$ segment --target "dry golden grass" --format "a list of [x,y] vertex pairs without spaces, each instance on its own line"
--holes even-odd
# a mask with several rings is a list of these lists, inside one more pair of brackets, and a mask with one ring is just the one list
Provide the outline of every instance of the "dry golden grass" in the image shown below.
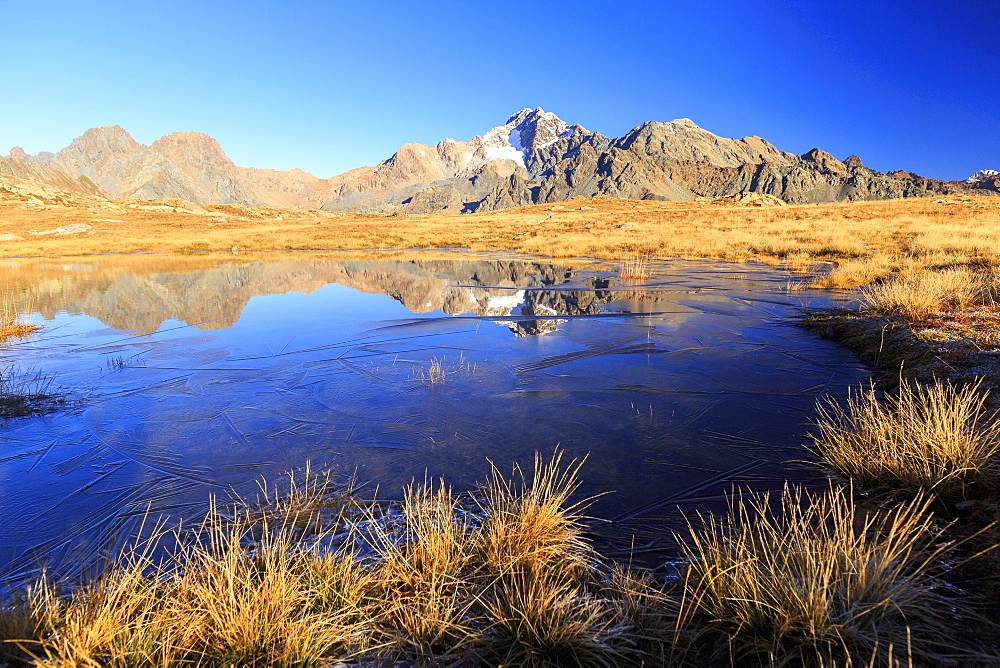
[[1000,422],[984,414],[985,393],[980,391],[978,383],[959,388],[946,381],[939,380],[926,387],[909,382],[901,383],[897,393],[880,402],[873,387],[849,396],[845,407],[831,400],[819,404],[814,440],[823,465],[854,480],[862,488],[888,490],[904,494],[927,492],[944,497],[962,496],[970,485],[980,484],[997,473],[996,455],[1000,447]]
[[516,571],[501,578],[490,590],[484,602],[492,644],[490,665],[537,665],[550,666],[615,665],[637,662],[629,620],[619,616],[612,600],[589,591],[579,581],[567,579],[557,571],[538,572]]
[[476,365],[465,360],[464,355],[460,355],[457,362],[449,363],[446,357],[436,358],[431,358],[426,370],[419,370],[412,376],[416,380],[427,385],[438,385],[444,383],[450,378],[457,375],[475,375]]
[[930,547],[936,535],[927,499],[917,499],[889,511],[866,514],[857,511],[849,493],[833,488],[815,495],[786,487],[776,508],[768,494],[731,500],[727,516],[702,518],[682,539],[689,566],[684,576],[682,606],[677,627],[676,649],[687,662],[695,651],[704,665],[913,665],[940,665],[948,654],[973,654],[966,648],[953,648],[948,626],[964,614],[936,593],[935,566],[945,547]]
[[625,279],[643,279],[649,277],[649,256],[640,254],[635,254],[620,261],[619,274],[620,278]]
[[412,486],[406,490],[401,508],[402,520],[399,524],[374,515],[368,520],[372,529],[370,539],[378,555],[372,575],[377,588],[367,595],[374,601],[381,601],[374,623],[375,640],[392,656],[411,657],[427,660],[434,656],[447,656],[457,653],[473,632],[471,609],[475,601],[471,579],[473,575],[473,529],[468,518],[459,514],[458,499],[441,481],[436,487],[426,482],[421,486]]
[[925,271],[913,274],[896,276],[865,291],[863,299],[866,308],[878,313],[898,313],[916,319],[948,309],[963,308],[981,304],[990,298],[989,287],[992,280],[983,274],[964,267],[934,271]]
[[[960,264],[973,260],[992,262],[998,260],[1000,198],[972,197],[960,200],[918,199],[741,209],[729,203],[633,201],[599,197],[567,201],[555,214],[547,204],[470,215],[390,216],[218,206],[206,206],[211,215],[126,208],[113,213],[87,208],[87,202],[21,210],[17,201],[0,202],[1,230],[21,238],[0,243],[0,254],[22,256],[73,255],[103,252],[165,251],[283,249],[469,248],[476,251],[505,250],[555,257],[596,256],[609,259],[637,255],[653,257],[708,257],[738,260],[757,258],[803,267],[816,260],[846,264],[843,276],[836,267],[827,280],[834,285],[862,285],[916,261],[921,266]],[[91,224],[92,234],[32,236],[28,233],[78,222]],[[850,262],[866,264],[864,272]]]
[[909,266],[911,262],[899,256],[885,253],[878,253],[856,258],[848,258],[840,260],[831,270],[816,277],[812,283],[817,287],[826,287],[841,288],[865,285],[887,278],[895,272],[900,271]]
[[587,501],[570,502],[579,485],[578,474],[582,462],[574,461],[563,467],[561,451],[546,463],[537,453],[530,478],[517,464],[508,478],[494,468],[479,501],[481,519],[476,548],[485,579],[479,599],[491,641],[485,651],[490,664],[533,665],[612,665],[635,661],[637,654],[628,619],[617,614],[616,591],[610,596],[598,586],[600,558],[584,540],[581,511]]
[[[537,458],[530,476],[517,467],[509,479],[495,470],[473,503],[456,496],[442,483],[411,484],[399,506],[348,513],[344,487],[332,486],[328,475],[291,476],[286,491],[211,509],[204,522],[187,531],[159,532],[105,566],[94,579],[63,590],[46,577],[0,609],[0,657],[51,666],[272,665],[329,665],[337,661],[401,661],[416,665],[700,665],[761,660],[781,663],[894,665],[891,652],[932,664],[945,657],[946,622],[966,614],[961,602],[938,600],[931,577],[942,549],[924,551],[936,536],[924,501],[916,500],[890,512],[857,513],[848,495],[835,489],[814,497],[786,488],[779,513],[772,513],[766,496],[733,503],[728,517],[706,519],[686,537],[687,574],[675,589],[620,566],[609,567],[584,540],[574,494],[579,463],[563,464],[558,453],[548,461]],[[164,538],[173,547],[166,556],[161,549]]]
[[[253,665],[313,665],[319,657],[339,653],[359,640],[364,609],[361,597],[368,575],[356,562],[321,552],[315,545],[323,541],[325,530],[304,535],[303,526],[315,525],[305,507],[315,507],[328,496],[327,479],[308,476],[304,486],[293,482],[289,495],[263,515],[257,503],[241,502],[228,509],[213,506],[202,523],[190,531],[153,530],[151,538],[128,550],[85,585],[64,591],[45,578],[29,590],[18,610],[20,621],[6,632],[4,649],[10,657],[16,645],[42,665],[62,666]],[[165,560],[161,548],[164,542],[174,546]],[[33,635],[12,635],[33,628]]]
[[[394,659],[430,663],[466,660],[564,665],[575,662],[608,664],[636,656],[619,637],[628,629],[612,599],[615,588],[599,582],[595,566],[599,561],[582,540],[577,520],[566,500],[575,488],[576,463],[561,471],[559,454],[548,463],[537,459],[533,477],[509,481],[495,473],[485,488],[482,508],[463,509],[458,497],[442,483],[410,486],[399,506],[383,514],[374,507],[356,516],[346,511],[345,488],[331,486],[328,475],[291,476],[281,494],[265,488],[257,498],[213,507],[204,521],[189,531],[153,531],[153,537],[105,566],[95,579],[65,592],[45,578],[0,614],[0,659],[33,656],[44,665],[158,666],[163,665],[324,665],[337,658]],[[518,536],[519,557],[485,563],[492,535]],[[163,543],[174,545],[165,561],[160,548]],[[346,528],[351,539],[334,541]],[[523,508],[524,516],[505,513]]]
[[680,609],[680,595],[676,586],[653,578],[650,574],[615,564],[603,581],[603,593],[615,607],[618,624],[627,625],[628,630],[623,636],[633,647],[645,666],[670,665],[672,655],[678,655],[674,644],[677,639],[678,620]]
[[581,538],[583,517],[578,515],[586,501],[571,503],[571,498],[579,486],[578,473],[582,462],[571,462],[566,468],[561,467],[561,452],[557,452],[552,461],[546,464],[536,453],[533,473],[529,479],[519,465],[515,465],[511,477],[505,477],[494,467],[483,495],[481,510],[483,517],[480,540],[483,564],[494,574],[529,571],[540,574],[544,571],[559,571],[571,577],[590,568],[591,551]]
[[13,337],[24,337],[39,331],[41,327],[24,319],[24,313],[31,313],[31,306],[20,307],[9,291],[3,290],[0,294],[0,343]]
[[[238,520],[209,526],[198,532],[182,546],[175,559],[184,566],[177,589],[169,595],[168,615],[175,620],[188,620],[183,627],[169,626],[162,633],[170,639],[164,644],[175,645],[211,665],[250,665],[264,661],[284,665],[297,665],[344,651],[361,631],[359,597],[342,594],[363,582],[364,572],[346,567],[321,569],[314,565],[318,555],[304,547],[295,521],[250,523]],[[248,544],[259,544],[252,550]]]
[[446,374],[442,366],[441,360],[434,358],[433,357],[428,368],[427,377],[427,381],[431,384],[435,384],[444,380],[446,376]]

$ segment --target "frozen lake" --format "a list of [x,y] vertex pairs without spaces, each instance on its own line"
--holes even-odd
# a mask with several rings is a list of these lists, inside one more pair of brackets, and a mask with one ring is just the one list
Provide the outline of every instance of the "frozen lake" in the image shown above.
[[44,562],[91,556],[110,532],[132,532],[145,510],[178,518],[201,513],[209,495],[231,489],[250,491],[259,477],[272,479],[307,462],[378,483],[380,497],[393,498],[410,479],[441,475],[459,491],[483,479],[492,460],[503,470],[560,446],[572,457],[589,456],[582,472],[585,494],[605,492],[588,514],[611,521],[594,529],[613,551],[634,544],[638,552],[654,553],[683,513],[713,508],[733,485],[767,489],[812,475],[788,462],[809,457],[803,445],[815,399],[826,391],[840,398],[870,374],[849,352],[794,326],[803,308],[829,306],[831,293],[789,289],[790,274],[768,267],[697,261],[653,262],[648,280],[620,280],[614,267],[571,261],[399,253],[389,260],[353,256],[113,257],[55,260],[6,260],[2,266],[7,283],[29,298],[42,334],[0,347],[0,367],[48,375],[67,401],[48,414],[0,423],[0,575],[27,575]]

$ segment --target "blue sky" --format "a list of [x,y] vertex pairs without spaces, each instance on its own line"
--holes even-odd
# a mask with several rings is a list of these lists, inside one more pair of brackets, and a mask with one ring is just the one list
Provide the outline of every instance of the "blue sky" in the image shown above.
[[568,121],[616,137],[642,122],[686,117],[721,136],[759,135],[791,153],[819,147],[842,159],[853,152],[878,171],[902,168],[935,178],[959,179],[980,168],[1000,169],[1000,1],[952,1],[669,1],[407,2],[273,1],[93,1],[0,0],[0,60],[4,70],[0,123],[0,155],[16,144],[31,152],[59,149],[91,126],[119,124],[144,144],[172,131],[203,131],[215,137],[238,165],[284,169],[299,167],[323,177],[387,158],[405,141],[433,143],[450,136],[463,141],[501,123],[519,108],[540,106]]

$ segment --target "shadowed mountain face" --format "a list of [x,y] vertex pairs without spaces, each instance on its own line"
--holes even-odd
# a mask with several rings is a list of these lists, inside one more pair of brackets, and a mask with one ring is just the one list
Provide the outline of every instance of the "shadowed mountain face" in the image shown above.
[[867,168],[856,155],[841,161],[816,148],[800,156],[781,151],[762,138],[725,139],[702,129],[688,119],[644,123],[620,138],[610,139],[537,108],[520,110],[505,123],[465,142],[447,139],[435,145],[406,144],[385,162],[324,179],[299,170],[280,171],[238,167],[227,157],[215,139],[199,132],[174,132],[145,147],[118,126],[92,128],[59,152],[29,156],[16,146],[0,169],[15,172],[14,163],[28,163],[57,170],[73,180],[84,179],[116,197],[179,198],[202,204],[238,204],[333,210],[416,213],[483,211],[597,195],[637,199],[688,200],[698,197],[726,197],[748,192],[773,195],[793,204],[882,199],[959,193],[997,194],[996,178],[950,182],[929,179],[902,171],[883,174]]

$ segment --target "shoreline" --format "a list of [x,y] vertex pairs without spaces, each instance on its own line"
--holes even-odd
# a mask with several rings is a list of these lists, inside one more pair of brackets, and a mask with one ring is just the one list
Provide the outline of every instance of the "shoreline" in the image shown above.
[[[803,317],[800,326],[853,352],[876,372],[876,387],[888,390],[896,389],[902,380],[915,380],[924,384],[939,379],[963,384],[982,379],[982,388],[989,391],[988,407],[1000,410],[1000,344],[990,344],[999,332],[993,325],[998,313],[995,309],[973,309],[945,312],[921,322],[915,322],[903,316],[869,313],[861,309],[840,309]],[[959,327],[951,326],[957,319],[963,321]]]

